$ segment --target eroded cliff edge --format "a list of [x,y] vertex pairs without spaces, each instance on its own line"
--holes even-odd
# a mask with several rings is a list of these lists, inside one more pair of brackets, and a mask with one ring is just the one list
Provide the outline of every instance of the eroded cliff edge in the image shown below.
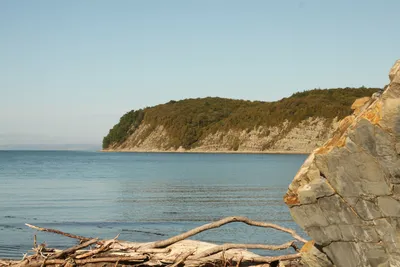
[[289,97],[275,102],[250,101],[211,97],[168,102],[168,103],[126,113],[103,140],[103,151],[138,151],[146,152],[150,151],[185,152],[254,152],[309,153],[324,143],[332,134],[339,120],[352,113],[351,106],[355,99],[372,95],[381,89],[364,87],[360,88],[317,89],[296,93]]
[[121,144],[115,145],[104,151],[143,152],[261,152],[292,153],[309,153],[319,146],[323,144],[332,134],[337,125],[337,119],[331,120],[324,118],[317,118],[312,117],[301,122],[293,128],[289,128],[289,120],[277,126],[269,127],[259,127],[255,129],[245,130],[232,129],[208,134],[199,140],[197,146],[190,148],[184,148],[182,145],[177,148],[169,145],[171,137],[162,125],[158,126],[154,129],[150,131],[151,126],[143,124]]
[[359,101],[357,110],[340,122],[332,137],[322,146],[314,151],[305,162],[290,185],[284,200],[289,207],[292,217],[308,234],[314,241],[303,248],[303,259],[310,266],[335,266],[339,267],[368,266],[400,266],[400,60],[398,60],[389,72],[390,83],[382,93],[375,93],[372,98]]

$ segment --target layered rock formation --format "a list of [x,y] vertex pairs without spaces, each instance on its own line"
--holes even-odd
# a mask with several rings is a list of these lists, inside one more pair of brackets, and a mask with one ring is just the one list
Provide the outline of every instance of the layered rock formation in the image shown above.
[[314,241],[303,248],[304,262],[311,266],[335,266],[339,267],[368,266],[400,266],[400,60],[395,63],[389,74],[390,83],[382,93],[376,93],[370,98],[364,98],[356,101],[353,106],[355,112],[341,121],[332,138],[310,155],[293,180],[284,198],[294,220],[303,228]]
[[[356,99],[364,97],[369,97],[374,93],[380,91],[380,88],[347,88],[317,89],[295,93],[291,96],[277,101],[271,102],[240,100],[216,97],[196,98],[179,100],[137,110],[132,110],[124,114],[103,139],[103,151],[132,151],[155,152],[159,151],[172,152],[237,152],[310,153],[316,148],[320,146],[331,136],[339,121],[352,113],[351,106]],[[359,110],[365,99],[354,104],[353,108]]]
[[279,126],[269,127],[259,127],[250,131],[242,130],[216,131],[216,133],[207,135],[204,139],[200,140],[199,144],[196,148],[184,150],[181,146],[179,149],[175,149],[169,145],[171,137],[162,125],[158,126],[149,133],[147,132],[150,126],[142,124],[126,141],[107,150],[109,151],[132,151],[130,152],[153,151],[188,152],[227,152],[231,151],[244,152],[310,153],[316,148],[322,145],[332,134],[337,125],[337,119],[329,120],[325,118],[311,117],[299,123],[296,127],[290,128],[288,120]]

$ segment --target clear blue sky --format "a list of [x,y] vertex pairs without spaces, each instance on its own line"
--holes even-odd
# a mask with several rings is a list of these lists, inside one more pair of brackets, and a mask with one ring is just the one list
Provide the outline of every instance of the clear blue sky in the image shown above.
[[98,0],[36,1],[1,0],[0,8],[0,144],[25,143],[101,143],[102,138],[125,112],[178,99],[211,96],[268,101],[277,100],[298,91],[314,88],[369,86],[381,87],[388,82],[387,75],[392,64],[399,58],[400,39],[398,17],[400,1],[337,0],[333,1],[269,1],[265,0],[239,1],[232,0],[170,1],[102,1]]

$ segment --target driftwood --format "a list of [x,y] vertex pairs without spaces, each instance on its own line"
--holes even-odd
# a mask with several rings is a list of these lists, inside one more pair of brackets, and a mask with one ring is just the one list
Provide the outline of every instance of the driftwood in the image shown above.
[[281,250],[289,248],[293,243],[293,241],[280,245],[276,246],[272,245],[254,244],[227,244],[216,246],[203,252],[198,254],[195,258],[198,259],[204,258],[217,253],[231,249],[255,249],[276,250]]
[[253,226],[268,228],[272,228],[278,230],[291,234],[294,238],[301,242],[306,243],[307,241],[297,234],[294,230],[287,228],[274,224],[256,221],[253,221],[245,217],[238,216],[236,217],[228,217],[215,222],[198,227],[191,230],[187,232],[165,240],[154,242],[149,246],[156,248],[165,247],[169,245],[195,235],[204,231],[212,229],[217,228],[223,225],[234,222],[241,222]]
[[174,262],[171,266],[172,267],[176,267],[181,264],[190,256],[195,253],[195,250],[190,250],[190,251],[183,253],[176,258]]
[[[0,261],[0,266],[25,267],[60,266],[64,267],[75,266],[106,266],[115,267],[123,265],[156,266],[167,266],[172,267],[185,266],[189,267],[200,266],[276,266],[280,262],[289,262],[291,266],[300,266],[299,262],[300,254],[295,242],[303,243],[308,242],[297,234],[294,230],[265,222],[253,221],[245,217],[229,217],[201,226],[168,239],[146,243],[136,243],[117,240],[118,236],[109,240],[102,240],[66,233],[59,230],[44,228],[29,224],[25,224],[32,229],[58,234],[79,240],[80,244],[64,250],[47,249],[43,244],[38,246],[34,237],[34,255],[26,256],[20,261]],[[187,239],[201,232],[219,227],[232,222],[241,222],[253,226],[275,229],[290,234],[295,240],[279,245],[257,244],[225,244],[219,245]],[[261,256],[246,250],[248,249],[283,250],[292,248],[295,253],[276,256]],[[87,250],[81,250],[95,244],[95,248]]]
[[[50,259],[30,260],[26,260],[16,265],[15,266],[32,267],[36,267],[67,264],[69,262],[73,262],[75,266],[76,265],[84,265],[90,263],[117,263],[115,262],[124,263],[133,263],[133,264],[142,262],[146,260],[148,258],[145,256],[140,256],[136,257],[108,257],[96,258],[81,260],[77,260],[71,259],[73,260],[65,259]],[[11,264],[10,266],[14,266],[14,265]]]
[[63,235],[67,237],[77,239],[81,241],[87,241],[93,238],[89,238],[72,234],[63,232],[55,229],[44,228],[36,226],[26,223],[25,225],[33,229],[40,231],[48,232],[58,234]]
[[99,240],[97,239],[93,239],[86,242],[75,246],[62,251],[54,254],[49,257],[49,259],[53,259],[64,258],[64,257],[74,253],[78,250],[84,248],[85,248],[97,242]]

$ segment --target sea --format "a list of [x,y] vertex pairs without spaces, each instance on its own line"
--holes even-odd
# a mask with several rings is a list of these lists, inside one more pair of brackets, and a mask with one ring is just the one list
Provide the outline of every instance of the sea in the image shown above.
[[[119,234],[119,239],[137,242],[145,242],[165,239],[193,228],[229,216],[245,216],[253,220],[270,222],[294,229],[304,235],[300,228],[293,221],[282,199],[288,186],[307,155],[261,154],[137,153],[111,153],[75,151],[0,151],[0,258],[19,259],[32,248],[35,234],[38,242],[54,248],[64,248],[77,244],[75,240],[51,233],[39,232],[25,226],[25,222],[40,227],[50,228],[88,237],[113,238]],[[239,223],[233,223],[195,235],[192,239],[216,243],[255,243],[280,244],[293,239],[290,235],[271,229],[253,227]],[[260,252],[265,255],[271,252]]]

